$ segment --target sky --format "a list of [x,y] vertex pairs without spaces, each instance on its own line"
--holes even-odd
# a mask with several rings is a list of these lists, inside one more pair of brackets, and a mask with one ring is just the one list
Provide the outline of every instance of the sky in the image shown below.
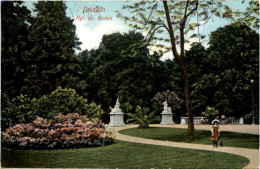
[[[98,47],[101,41],[104,34],[109,34],[117,32],[121,32],[121,33],[130,31],[129,30],[129,29],[126,25],[125,26],[123,21],[117,18],[115,12],[116,10],[120,10],[124,2],[95,2],[91,1],[91,2],[86,1],[76,2],[68,1],[70,2],[66,2],[68,8],[67,11],[68,16],[74,18],[74,25],[75,23],[77,29],[76,31],[79,38],[82,43],[81,48],[82,50],[87,49],[89,50]],[[101,8],[106,12],[86,12],[82,13],[88,9],[86,8],[95,8],[97,7]],[[110,19],[108,20],[99,20],[100,15],[103,19],[103,17],[109,17],[104,19]],[[84,16],[84,20],[81,21],[79,18]]]
[[[122,6],[127,3],[134,3],[134,1],[124,2],[126,1],[108,1],[110,0],[102,1],[93,1],[85,0],[83,1],[66,1],[67,9],[67,16],[74,19],[74,23],[76,27],[76,32],[79,39],[82,43],[81,47],[81,51],[85,50],[85,49],[89,50],[98,48],[99,45],[102,40],[103,35],[117,32],[124,33],[129,31],[130,29],[123,21],[116,17],[116,12],[114,12],[118,10],[124,15],[129,15],[129,12],[126,10],[122,10]],[[219,19],[215,17],[209,21],[206,25],[200,27],[200,32],[206,35],[208,35],[219,27],[222,27],[233,22],[222,19]],[[242,4],[240,0],[227,0],[225,3],[230,6],[234,10],[238,9],[243,10],[246,8],[246,3]],[[162,60],[168,59],[172,59],[173,57],[172,53],[171,52],[163,54]],[[87,11],[87,9],[92,9],[98,7],[101,12],[95,12]],[[206,39],[202,43],[206,48],[208,45],[208,40],[209,36],[206,36]],[[32,1],[25,3],[29,9],[33,8]],[[188,50],[191,46],[188,44],[186,44],[184,49]]]

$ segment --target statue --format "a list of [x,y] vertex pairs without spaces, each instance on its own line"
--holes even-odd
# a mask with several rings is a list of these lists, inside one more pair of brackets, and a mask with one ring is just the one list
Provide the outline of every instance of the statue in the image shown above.
[[111,112],[109,112],[113,114],[118,113],[122,113],[122,110],[120,109],[120,105],[118,97],[115,105],[113,109],[110,105],[109,107],[111,110]]
[[174,124],[173,120],[172,122],[173,113],[171,111],[171,107],[168,107],[168,104],[166,100],[162,103],[164,107],[164,109],[162,113],[161,112],[162,118],[161,124],[170,125],[170,124]]
[[162,113],[163,114],[171,114],[171,109],[172,108],[168,107],[168,105],[167,101],[164,101],[162,104],[164,105],[164,109]]
[[121,109],[119,108],[120,106],[119,99],[117,97],[117,99],[114,109]]
[[126,124],[123,121],[123,114],[125,114],[121,112],[123,111],[120,109],[120,105],[118,97],[115,105],[113,109],[110,105],[109,107],[111,110],[110,114],[109,112],[110,117],[110,121],[109,126],[123,126]]
[[167,101],[165,101],[162,103],[164,106],[164,110],[168,109],[168,105]]

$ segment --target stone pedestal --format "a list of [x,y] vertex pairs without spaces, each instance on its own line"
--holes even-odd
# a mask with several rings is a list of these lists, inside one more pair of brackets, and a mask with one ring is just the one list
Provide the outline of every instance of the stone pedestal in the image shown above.
[[120,126],[124,126],[125,124],[123,121],[123,113],[119,114],[121,113],[111,114],[110,112],[110,121],[109,126],[114,127]]
[[181,124],[187,124],[187,117],[181,117]]
[[244,122],[243,117],[240,117],[239,122],[239,124],[244,124]]
[[122,113],[122,111],[119,106],[120,106],[119,100],[117,99],[115,107],[112,109],[111,107],[111,113],[109,113],[110,117],[110,121],[109,126],[114,127],[123,126],[126,124],[122,121],[124,120],[123,117],[124,113]]
[[173,119],[172,121],[173,117],[173,112],[172,114],[171,109],[172,108],[168,107],[166,100],[164,103],[163,101],[164,109],[162,113],[161,112],[162,118],[162,120],[160,124],[167,125],[169,125],[174,124]]
[[162,114],[162,119],[161,124],[166,125],[170,125],[175,123],[172,121],[173,115],[173,113],[169,114]]

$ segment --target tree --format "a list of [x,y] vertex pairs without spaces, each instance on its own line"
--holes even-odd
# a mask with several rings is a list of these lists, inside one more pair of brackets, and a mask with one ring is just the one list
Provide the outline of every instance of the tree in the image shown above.
[[[257,32],[259,29],[259,1],[257,0],[250,0],[249,2],[249,6],[247,7],[245,12],[241,12],[239,11],[236,13],[238,17],[238,20],[241,21],[245,22],[246,24],[252,28],[254,28]],[[244,3],[243,1],[242,3]]]
[[[203,72],[205,72],[198,81],[192,85],[194,99],[197,101],[197,109],[202,111],[206,109],[207,106],[214,107],[219,110],[219,113],[231,116],[240,117],[246,114],[249,114],[251,110],[251,97],[252,90],[250,80],[254,79],[255,83],[254,86],[258,86],[259,82],[258,80],[259,76],[259,60],[258,56],[259,52],[259,35],[244,23],[237,22],[218,29],[212,33],[211,32],[207,57],[203,60]],[[258,99],[258,87],[255,87],[254,90],[256,102]]]
[[[157,53],[153,54],[149,54],[148,48],[139,45],[141,44],[144,38],[141,33],[131,31],[123,34],[115,33],[108,35],[104,35],[101,43],[98,49],[89,51],[81,54],[80,58],[85,58],[80,61],[87,81],[89,94],[88,94],[87,98],[94,101],[99,104],[101,104],[103,109],[107,112],[110,112],[109,106],[113,105],[117,97],[119,97],[121,105],[121,109],[126,113],[136,113],[135,108],[138,104],[142,107],[152,107],[152,103],[151,98],[157,93],[156,89],[165,90],[161,88],[167,79],[165,71],[166,70],[164,64],[160,59],[161,55]],[[109,118],[108,113],[103,116],[103,121],[107,122]],[[168,85],[163,87],[167,88]]]
[[214,107],[209,107],[209,106],[205,108],[207,109],[203,112],[201,114],[206,117],[209,121],[210,122],[213,120],[216,115],[219,115],[219,111],[217,109],[216,111]]
[[[128,9],[132,15],[131,17],[123,16],[119,11],[117,16],[125,20],[128,25],[138,30],[145,31],[147,32],[147,45],[153,40],[166,42],[170,42],[173,55],[177,61],[183,79],[184,85],[184,89],[186,104],[188,115],[188,127],[189,139],[191,140],[195,139],[194,125],[193,120],[192,106],[190,97],[190,93],[188,77],[186,69],[183,61],[184,55],[184,44],[188,42],[185,39],[185,35],[188,35],[189,30],[193,30],[200,23],[196,22],[191,23],[189,22],[193,20],[191,18],[196,16],[201,18],[201,21],[207,22],[211,17],[210,13],[219,16],[226,18],[232,18],[232,12],[228,6],[222,5],[222,1],[204,1],[194,0],[192,1],[171,1],[168,5],[168,1],[163,1],[163,6],[160,5],[159,2],[155,2],[149,1],[150,2],[143,1],[136,3],[132,5],[127,5],[123,7]],[[163,36],[159,36],[163,33],[162,27],[163,29],[164,27],[169,35],[168,38],[163,38]],[[154,44],[158,47],[163,47],[165,51],[169,51],[170,47],[164,47],[166,45],[158,44]],[[201,40],[204,36],[197,34],[192,34],[191,37],[199,37]],[[222,6],[225,12],[219,12],[218,10]],[[179,52],[177,46],[179,43]],[[147,12],[149,13],[147,16]]]
[[24,6],[22,6],[22,2],[1,2],[1,21],[2,25],[1,32],[1,76],[1,87],[2,93],[6,93],[8,97],[12,98],[17,96],[21,94],[21,89],[24,85],[23,80],[28,72],[28,63],[30,59],[29,56],[30,48],[30,44],[28,38],[29,29],[29,25],[31,21],[31,14],[29,10]]
[[[121,57],[122,55],[131,56],[137,56],[135,55],[141,56],[143,57],[148,55],[149,53],[148,49],[145,47],[140,46],[144,39],[143,35],[141,33],[133,31],[128,31],[130,32],[122,34],[118,33],[114,33],[109,35],[105,35],[102,37],[102,41],[100,45],[100,49],[101,48],[105,47],[106,49],[110,49],[114,55],[114,56],[118,56]],[[112,59],[110,58],[105,58],[108,59]]]
[[122,102],[122,109],[130,113],[134,113],[134,109],[138,104],[142,107],[152,107],[151,99],[155,94],[157,90],[162,90],[162,85],[165,81],[163,75],[165,70],[162,66],[161,62],[156,54],[148,57],[128,57],[124,59],[127,63],[123,69],[115,75],[115,81],[118,85],[119,92],[118,93],[119,97]]
[[168,90],[163,92],[159,92],[154,96],[153,100],[160,101],[167,101],[168,104],[173,105],[171,106],[175,109],[176,108],[180,108],[183,101],[184,100],[182,100],[173,92],[171,92]]
[[208,52],[200,43],[196,43],[198,44],[194,44],[190,49],[191,50],[186,51],[185,54],[184,62],[187,67],[187,71],[190,72],[188,77],[189,79],[191,90],[191,100],[193,107],[193,111],[194,115],[199,116],[201,115],[201,111],[202,112],[205,110],[206,100],[205,96],[200,93],[194,91],[193,85],[198,82],[202,79],[203,75],[208,73],[206,67],[208,66],[206,63]]
[[57,89],[50,94],[42,96],[42,97],[38,99],[34,99],[31,101],[31,105],[35,116],[40,116],[45,118],[49,118],[55,116],[55,115],[60,113],[65,115],[71,113],[78,113],[82,115],[86,115],[89,119],[94,119],[98,121],[104,112],[103,111],[100,105],[96,105],[94,102],[90,103],[89,104],[88,100],[76,93],[76,90],[72,89],[63,89],[59,86]]
[[208,53],[204,46],[203,47],[201,43],[196,43],[198,44],[194,44],[188,51],[185,51],[185,53],[184,62],[187,68],[187,71],[190,72],[188,76],[190,84],[190,86],[196,82],[197,82],[203,73],[204,75],[206,70],[204,69],[206,65],[204,65],[205,61],[203,60],[207,59],[207,55]]
[[22,94],[13,98],[10,99],[8,95],[4,93],[3,93],[1,97],[1,126],[2,130],[4,130],[9,127],[16,124],[21,123],[28,122],[30,121],[34,118],[31,103],[31,99],[25,95]]
[[21,90],[30,96],[34,96],[39,97],[45,94],[49,93],[54,90],[59,86],[66,87],[72,87],[72,85],[76,83],[78,71],[77,73],[78,67],[76,63],[76,59],[74,55],[75,49],[79,49],[79,42],[76,36],[76,32],[75,25],[73,25],[73,20],[66,16],[66,7],[63,1],[56,2],[52,1],[40,1],[35,4],[35,10],[36,14],[30,27],[30,34],[29,38],[33,46],[31,50],[31,59],[29,63],[31,71],[27,75],[25,80],[26,86]]

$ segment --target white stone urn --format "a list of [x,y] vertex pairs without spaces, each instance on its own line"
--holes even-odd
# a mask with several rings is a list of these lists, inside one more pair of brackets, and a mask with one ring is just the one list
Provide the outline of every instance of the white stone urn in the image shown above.
[[162,113],[161,112],[162,118],[160,125],[161,124],[166,125],[170,125],[174,124],[173,119],[172,121],[173,117],[173,112],[172,114],[171,109],[172,108],[168,107],[167,101],[165,101],[163,102],[164,108],[164,109]]
[[113,127],[124,126],[125,124],[123,120],[124,120],[123,117],[124,113],[122,113],[122,109],[121,111],[120,106],[119,100],[118,98],[114,107],[115,108],[111,108],[110,106],[111,112],[109,113],[110,117],[110,121],[109,126]]

